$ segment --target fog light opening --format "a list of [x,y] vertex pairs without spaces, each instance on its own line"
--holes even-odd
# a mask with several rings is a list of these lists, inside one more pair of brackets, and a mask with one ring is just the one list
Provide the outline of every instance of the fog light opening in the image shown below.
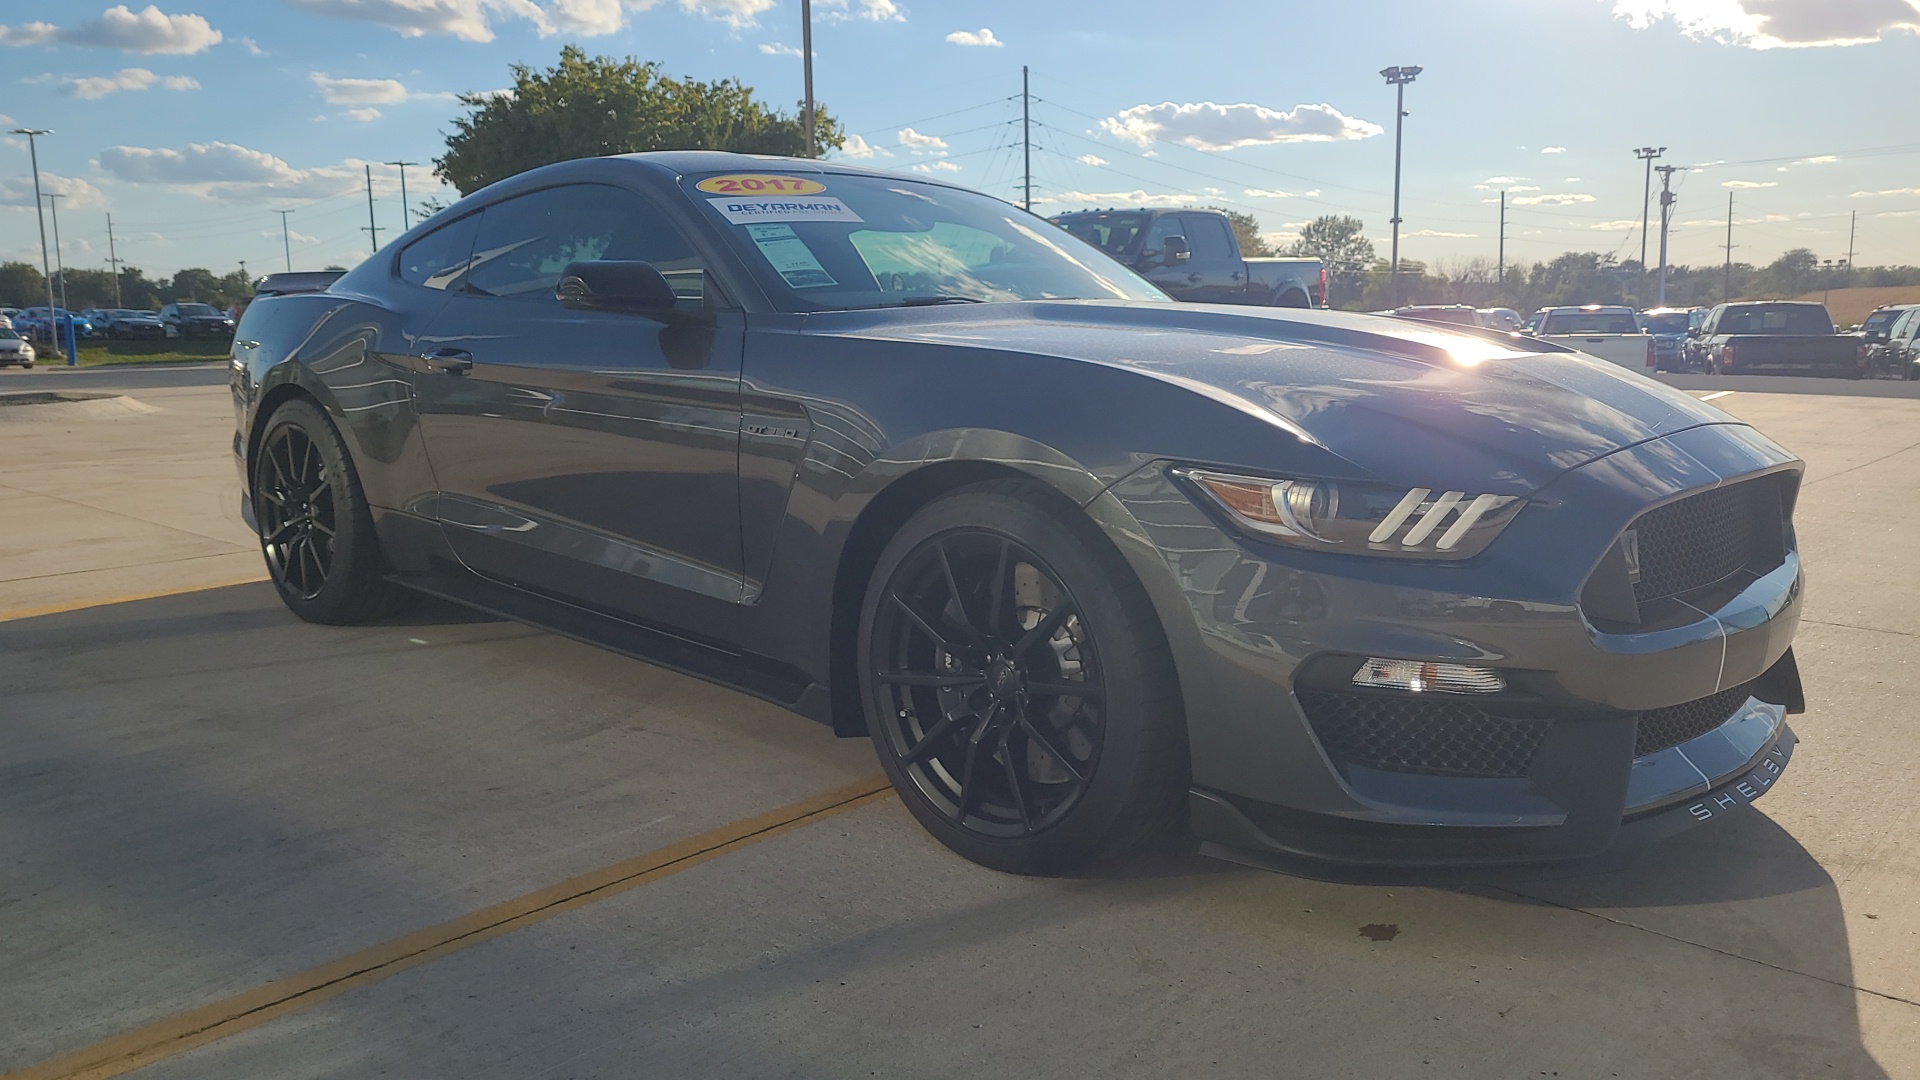
[[1350,680],[1355,686],[1412,691],[1466,694],[1499,692],[1506,688],[1506,681],[1497,671],[1487,668],[1458,664],[1374,658],[1368,658]]

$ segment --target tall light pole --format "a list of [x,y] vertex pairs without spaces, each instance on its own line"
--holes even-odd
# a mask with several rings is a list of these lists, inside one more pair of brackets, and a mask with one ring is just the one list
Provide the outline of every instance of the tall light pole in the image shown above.
[[813,87],[813,51],[811,47],[811,25],[810,0],[801,0],[804,98],[803,119],[805,139],[805,157],[812,158],[817,157],[816,124],[816,112]]
[[54,133],[49,129],[22,129],[12,129],[11,134],[24,135],[29,139],[31,164],[33,171],[37,213],[43,257],[43,278],[46,283],[49,315],[48,340],[51,345],[58,339],[53,312],[55,308],[51,267],[47,246],[45,214],[42,204],[41,189],[37,164],[37,137]]
[[1676,198],[1670,190],[1671,175],[1681,169],[1671,166],[1660,166],[1655,170],[1661,172],[1663,179],[1663,189],[1661,197],[1662,217],[1662,230],[1660,248],[1660,260],[1657,299],[1656,306],[1662,308],[1666,307],[1666,296],[1668,272],[1668,237],[1672,208]]
[[63,253],[58,226],[57,199],[66,196],[56,193],[49,193],[44,196],[48,203],[53,227],[54,241],[53,251],[55,272],[60,281],[59,291],[60,305],[63,309],[68,305],[67,286],[64,274]]
[[1390,274],[1390,292],[1391,306],[1399,306],[1399,243],[1401,219],[1401,169],[1404,119],[1407,114],[1404,108],[1404,88],[1424,70],[1420,65],[1390,67],[1379,72],[1396,90],[1396,130]]
[[1635,156],[1646,163],[1645,181],[1643,187],[1643,220],[1641,234],[1640,264],[1643,276],[1646,272],[1646,264],[1649,218],[1649,208],[1651,197],[1651,178],[1653,167],[1653,161],[1663,155],[1666,148],[1643,147],[1633,150]]
[[407,200],[405,171],[408,166],[417,166],[422,163],[406,161],[396,161],[384,163],[400,168],[400,183],[403,214],[403,232],[411,225],[409,204]]
[[297,211],[292,209],[274,211],[282,217],[283,235],[283,249],[285,256],[285,266],[287,271],[291,273],[290,236],[288,228],[287,215]]

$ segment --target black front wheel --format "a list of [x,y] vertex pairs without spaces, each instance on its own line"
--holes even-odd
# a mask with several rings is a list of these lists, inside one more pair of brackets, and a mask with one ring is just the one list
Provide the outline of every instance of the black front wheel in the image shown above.
[[1186,778],[1184,726],[1172,663],[1156,615],[1123,559],[1071,505],[1055,506],[1045,491],[1022,481],[979,484],[932,503],[909,520],[883,553],[870,582],[861,622],[859,660],[869,727],[880,760],[906,805],[931,833],[961,855],[989,867],[1021,874],[1058,873],[1156,841],[1179,821]]
[[253,466],[253,500],[263,552],[274,586],[289,609],[305,620],[325,624],[348,625],[374,621],[391,613],[407,594],[385,579],[385,564],[359,478],[337,429],[318,406],[304,398],[284,403],[268,420]]

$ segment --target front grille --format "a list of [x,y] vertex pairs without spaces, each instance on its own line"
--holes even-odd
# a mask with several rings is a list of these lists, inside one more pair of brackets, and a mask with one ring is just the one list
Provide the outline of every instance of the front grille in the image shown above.
[[1632,525],[1637,534],[1640,577],[1633,585],[1634,598],[1640,604],[1682,594],[1725,580],[1754,563],[1763,529],[1781,530],[1780,505],[1773,478],[1764,478],[1706,491],[1648,511]]
[[1701,699],[1644,712],[1640,716],[1636,733],[1635,756],[1641,757],[1683,744],[1724,724],[1752,696],[1752,684],[1748,683]]
[[1550,721],[1496,717],[1470,702],[1432,698],[1409,698],[1303,689],[1296,694],[1313,729],[1329,756],[1337,761],[1388,771],[1449,776],[1495,778],[1524,777],[1550,726]]

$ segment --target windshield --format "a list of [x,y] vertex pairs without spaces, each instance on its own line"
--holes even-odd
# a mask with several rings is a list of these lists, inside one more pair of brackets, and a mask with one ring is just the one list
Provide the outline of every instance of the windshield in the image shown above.
[[1070,299],[1167,300],[1165,294],[1113,260],[1043,220],[981,194],[894,177],[824,174],[819,177],[725,174],[685,178],[685,189],[726,237],[779,306],[792,310],[840,310],[948,302]]
[[1620,334],[1635,334],[1640,332],[1637,321],[1631,313],[1574,312],[1570,313],[1554,313],[1546,316],[1540,332],[1545,335]]
[[1691,322],[1688,312],[1672,312],[1646,315],[1646,331],[1651,334],[1664,334],[1673,335],[1686,333]]
[[1103,250],[1117,258],[1124,254],[1147,222],[1148,215],[1136,213],[1083,213],[1054,219],[1060,226],[1076,237]]
[[21,336],[14,329],[0,327],[0,340],[21,340]]
[[1886,330],[1892,322],[1904,313],[1903,309],[1890,309],[1872,312],[1860,327],[1862,331],[1872,333]]
[[1782,305],[1746,305],[1730,307],[1722,314],[1716,329],[1718,334],[1747,335],[1827,335],[1833,333],[1832,323],[1824,309],[1815,305]]
[[210,305],[197,303],[185,303],[177,305],[176,309],[179,314],[201,316],[218,314]]

